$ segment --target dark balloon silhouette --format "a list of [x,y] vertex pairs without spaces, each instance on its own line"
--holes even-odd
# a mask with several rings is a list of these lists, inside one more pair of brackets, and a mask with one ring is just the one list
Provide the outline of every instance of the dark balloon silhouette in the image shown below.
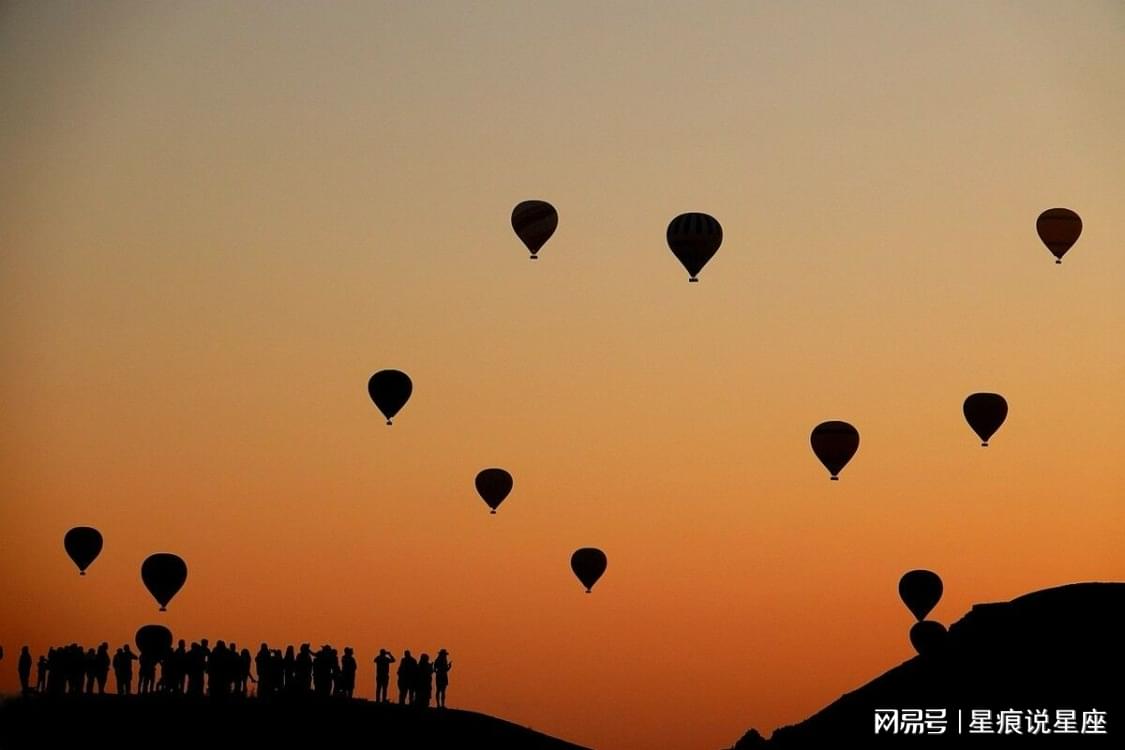
[[826,421],[816,426],[811,433],[810,441],[813,452],[829,471],[832,480],[838,480],[838,475],[856,453],[859,445],[859,432],[851,425],[842,421]]
[[80,570],[80,575],[85,575],[86,570],[98,556],[103,546],[103,538],[99,531],[91,527],[83,527],[71,528],[64,536],[64,547],[68,555]]
[[167,627],[156,624],[150,624],[141,627],[135,634],[135,643],[141,653],[158,660],[172,651],[173,634]]
[[166,611],[168,603],[184,585],[187,575],[187,567],[185,562],[176,555],[168,553],[156,553],[145,559],[141,567],[141,577],[144,585],[161,606],[159,611]]
[[899,593],[903,602],[919,621],[923,620],[940,600],[943,592],[943,584],[939,576],[932,571],[919,569],[909,571],[901,577],[898,587]]
[[555,208],[549,203],[539,200],[527,200],[516,205],[511,216],[511,224],[516,234],[528,249],[532,260],[537,259],[537,254],[554,233],[558,224],[558,214]]
[[698,282],[697,275],[718,250],[722,242],[723,236],[721,225],[712,217],[703,213],[684,213],[673,219],[668,226],[666,235],[667,243],[675,256],[689,273],[689,282]]
[[971,427],[981,439],[983,447],[988,447],[988,441],[1004,422],[1008,412],[1008,406],[1006,400],[1001,395],[993,393],[974,393],[966,398],[963,405],[964,416]]
[[510,493],[513,487],[513,479],[510,473],[500,468],[488,468],[479,472],[475,479],[475,485],[478,493],[491,509],[491,513],[495,514],[497,509]]
[[946,641],[947,631],[944,625],[934,621],[925,620],[914,623],[909,632],[910,641],[920,656],[925,657],[935,655],[941,651]]
[[586,589],[586,593],[591,593],[591,589],[604,573],[607,566],[607,559],[605,553],[595,548],[580,548],[574,552],[571,558],[571,569]]
[[1061,264],[1062,258],[1078,239],[1082,231],[1082,221],[1078,214],[1067,208],[1052,208],[1041,213],[1038,218],[1036,224],[1037,233],[1042,241],[1056,258],[1056,264]]
[[379,371],[373,374],[369,380],[368,387],[369,396],[385,417],[387,425],[391,425],[393,417],[401,410],[411,396],[412,390],[412,381],[406,374],[397,370],[389,369]]

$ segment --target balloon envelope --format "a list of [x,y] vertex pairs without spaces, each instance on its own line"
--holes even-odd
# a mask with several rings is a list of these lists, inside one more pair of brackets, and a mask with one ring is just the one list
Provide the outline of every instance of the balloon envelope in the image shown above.
[[1008,412],[1008,405],[1003,396],[995,393],[974,393],[966,398],[963,405],[963,412],[966,420],[982,441],[982,446],[988,447],[988,441],[1004,422]]
[[369,396],[387,420],[386,424],[391,426],[393,417],[397,414],[410,398],[412,391],[412,381],[406,374],[397,370],[389,369],[379,371],[373,374],[369,380],[368,387]]
[[479,472],[475,479],[475,485],[478,493],[490,508],[492,513],[496,512],[497,507],[506,499],[513,487],[513,479],[509,472],[500,468],[488,468]]
[[1067,208],[1052,208],[1041,213],[1037,220],[1036,225],[1037,232],[1041,240],[1056,258],[1056,263],[1062,263],[1062,258],[1078,239],[1082,230],[1082,221],[1078,214]]
[[813,452],[831,474],[831,479],[836,480],[840,471],[844,468],[857,451],[859,444],[859,433],[851,424],[840,421],[826,421],[816,426],[811,433],[810,442]]
[[668,226],[666,234],[667,243],[675,256],[689,273],[689,281],[698,281],[697,276],[705,265],[714,255],[722,244],[723,234],[720,223],[708,214],[691,212],[682,214],[674,218]]
[[943,584],[939,576],[932,571],[919,569],[907,572],[901,577],[898,588],[900,596],[903,602],[919,621],[923,620],[940,600],[943,592]]
[[947,630],[941,623],[925,620],[916,623],[912,626],[909,634],[910,640],[919,655],[925,657],[940,653],[944,647],[947,635]]
[[144,654],[152,656],[158,660],[171,651],[173,639],[172,633],[167,627],[156,624],[141,626],[135,634],[135,643],[139,651]]
[[586,592],[590,593],[593,586],[598,581],[605,571],[607,566],[607,559],[605,553],[596,548],[580,548],[573,553],[571,560],[572,571],[586,588]]
[[145,559],[141,568],[141,577],[144,585],[161,606],[160,610],[165,611],[168,603],[184,585],[187,575],[187,567],[185,562],[176,555],[168,553],[156,553]]
[[96,559],[103,547],[103,538],[99,531],[91,527],[82,526],[70,529],[64,536],[64,547],[66,552],[79,569],[81,575],[85,575],[85,570]]
[[532,259],[536,259],[539,251],[555,232],[558,224],[558,215],[556,209],[549,203],[539,200],[526,200],[516,205],[511,216],[511,223],[514,231],[530,252]]

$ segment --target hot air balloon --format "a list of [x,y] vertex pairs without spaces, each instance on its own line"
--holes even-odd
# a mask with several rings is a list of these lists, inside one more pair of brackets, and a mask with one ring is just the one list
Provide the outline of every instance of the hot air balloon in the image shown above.
[[909,571],[901,577],[898,587],[900,596],[903,602],[919,621],[923,620],[940,600],[943,592],[943,585],[939,576],[932,571],[919,569]]
[[813,452],[822,463],[830,472],[832,480],[838,480],[838,475],[856,453],[859,443],[859,432],[851,425],[842,421],[826,421],[816,426],[811,433],[810,441]]
[[605,553],[595,548],[580,548],[574,552],[571,558],[571,569],[586,589],[586,593],[590,593],[593,586],[605,572],[607,565],[607,559]]
[[1078,239],[1082,230],[1082,221],[1078,214],[1067,208],[1052,208],[1041,213],[1038,218],[1036,224],[1037,233],[1042,241],[1056,258],[1056,264],[1061,264],[1062,258]]
[[702,213],[684,213],[674,218],[668,226],[666,234],[667,243],[675,256],[689,273],[689,282],[698,282],[697,275],[718,250],[723,240],[722,228],[718,221],[709,215]]
[[478,493],[491,509],[491,513],[495,515],[497,507],[506,499],[513,487],[513,479],[510,473],[500,468],[488,468],[479,472],[475,479],[475,485]]
[[391,426],[393,417],[397,414],[410,398],[412,391],[412,380],[404,373],[397,370],[388,369],[379,371],[373,374],[369,380],[368,387],[369,396],[386,418],[386,424]]
[[145,559],[141,567],[141,577],[144,585],[161,606],[159,611],[166,611],[168,603],[184,585],[187,575],[187,567],[185,562],[176,555],[168,553],[156,553]]
[[1005,421],[1008,411],[1008,405],[1003,396],[995,393],[974,393],[966,398],[963,405],[963,412],[966,420],[982,441],[981,445],[987,448],[989,439]]
[[554,233],[558,224],[558,214],[555,208],[549,203],[539,200],[526,200],[516,205],[511,216],[511,223],[514,231],[530,252],[530,259],[537,260],[537,254]]
[[943,650],[946,641],[947,631],[944,625],[935,621],[923,620],[914,624],[909,633],[910,641],[920,656],[926,657],[938,654]]
[[135,643],[138,649],[142,654],[149,655],[158,660],[172,651],[173,636],[171,631],[166,626],[155,624],[150,624],[141,627],[135,634]]
[[86,568],[96,559],[103,547],[103,538],[99,531],[91,527],[82,526],[70,529],[64,536],[64,547],[66,552],[79,569],[81,575],[85,575]]

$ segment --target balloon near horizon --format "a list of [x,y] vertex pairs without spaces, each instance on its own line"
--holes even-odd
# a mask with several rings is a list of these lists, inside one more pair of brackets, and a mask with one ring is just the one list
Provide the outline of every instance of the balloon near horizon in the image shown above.
[[160,605],[160,611],[166,611],[169,603],[172,599],[181,589],[186,581],[188,570],[185,562],[179,556],[169,553],[157,553],[151,555],[144,560],[141,567],[141,578],[147,590]]

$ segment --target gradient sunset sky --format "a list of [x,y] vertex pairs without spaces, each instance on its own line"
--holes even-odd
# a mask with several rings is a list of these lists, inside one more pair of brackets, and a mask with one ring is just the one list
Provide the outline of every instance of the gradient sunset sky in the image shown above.
[[[949,625],[973,605],[1067,582],[1125,578],[1125,6],[1112,2],[562,2],[552,3],[24,2],[0,4],[0,645],[0,691],[15,690],[18,646],[131,641],[137,626],[160,621],[184,638],[356,647],[360,695],[371,697],[377,648],[452,653],[450,705],[487,712],[601,750],[718,750],[753,725],[765,732],[800,719],[914,654],[896,582],[911,567],[939,571],[947,592],[931,617]],[[706,211],[722,222],[725,243],[694,285],[664,244],[667,221],[682,211]],[[855,423],[863,442],[837,483],[809,451],[808,431],[827,418]],[[511,207],[529,197],[553,202],[560,227],[533,264],[509,226]],[[164,615],[139,582],[140,560],[156,550],[182,554],[191,572]],[[1056,205],[1079,211],[1086,229],[1060,267],[1035,236],[1036,215]],[[960,403],[974,390],[1004,393],[1011,414],[986,450],[964,422]],[[366,395],[367,377],[385,367],[411,375],[415,394],[389,429]],[[83,579],[62,550],[63,534],[76,524],[100,528],[106,548]],[[487,465],[510,469],[516,489],[494,517],[474,492],[473,475]],[[584,545],[605,549],[610,568],[589,597],[568,570],[570,552]]]

